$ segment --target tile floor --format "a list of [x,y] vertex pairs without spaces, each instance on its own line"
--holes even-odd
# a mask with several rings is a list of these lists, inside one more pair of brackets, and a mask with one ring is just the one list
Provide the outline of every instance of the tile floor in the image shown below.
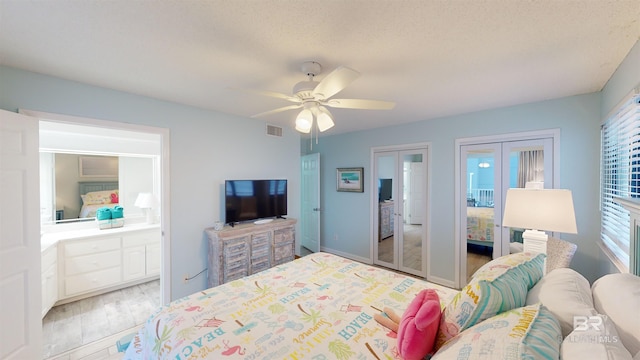
[[103,356],[115,355],[114,359],[123,357],[115,349],[115,343],[118,339],[145,322],[147,318],[160,304],[160,291],[159,280],[157,280],[66,304],[60,305],[51,309],[43,320],[43,358],[64,359],[111,359],[111,357],[81,357],[85,355],[91,355],[90,351],[98,352]]

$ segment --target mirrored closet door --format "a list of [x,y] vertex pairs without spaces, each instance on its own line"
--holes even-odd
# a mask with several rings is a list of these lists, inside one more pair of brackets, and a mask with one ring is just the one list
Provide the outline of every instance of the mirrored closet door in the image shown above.
[[420,276],[426,277],[427,204],[427,147],[422,147],[378,150],[374,152],[374,158],[372,202],[374,211],[373,234],[374,263],[383,266]]
[[528,185],[553,189],[553,142],[551,138],[523,140],[487,143],[461,146],[460,152],[461,158],[460,164],[461,168],[460,191],[462,201],[460,205],[460,231],[462,244],[461,249],[461,285],[467,284],[476,270],[486,263],[498,257],[522,251],[522,234],[525,229],[505,228],[501,227],[504,199],[509,188],[523,188]]

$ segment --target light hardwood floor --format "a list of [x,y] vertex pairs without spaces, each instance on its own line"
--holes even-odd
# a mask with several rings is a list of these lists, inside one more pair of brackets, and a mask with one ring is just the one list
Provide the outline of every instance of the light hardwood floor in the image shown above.
[[487,263],[492,259],[490,254],[486,253],[479,253],[475,252],[467,251],[467,283],[471,281],[471,276],[483,265]]
[[[401,254],[403,257],[403,262],[405,266],[414,269],[419,270],[422,265],[421,248],[422,250],[421,236],[422,226],[405,224],[404,226],[403,247]],[[393,262],[394,236],[391,236],[384,239],[378,243],[378,259],[388,262]]]
[[52,308],[43,320],[43,358],[49,358],[58,360],[89,359],[118,359],[122,357],[115,348],[116,341],[130,332],[134,332],[160,304],[160,291],[159,280],[142,284],[62,305]]

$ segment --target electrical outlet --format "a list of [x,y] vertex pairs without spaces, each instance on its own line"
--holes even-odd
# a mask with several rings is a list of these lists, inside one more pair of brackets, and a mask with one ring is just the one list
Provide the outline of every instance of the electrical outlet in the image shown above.
[[183,283],[185,283],[186,284],[189,280],[189,274],[185,274],[183,278]]
[[338,235],[336,234],[334,234],[334,241],[338,241]]

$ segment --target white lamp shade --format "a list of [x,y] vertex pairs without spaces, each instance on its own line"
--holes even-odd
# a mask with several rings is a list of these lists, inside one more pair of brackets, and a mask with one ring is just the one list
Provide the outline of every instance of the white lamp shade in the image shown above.
[[564,189],[530,189],[512,188],[507,191],[502,225],[508,227],[576,234],[577,230],[575,215],[571,191]]
[[310,110],[308,109],[303,109],[298,115],[296,119],[295,126],[296,124],[295,129],[300,132],[304,133],[308,133],[310,132],[313,120],[313,116]]
[[321,133],[329,129],[334,126],[334,121],[333,123],[332,117],[330,113],[325,107],[321,106],[319,106],[317,111],[316,118],[318,129]]
[[136,199],[134,205],[137,207],[145,209],[156,208],[158,205],[158,201],[154,194],[150,193],[140,193]]

